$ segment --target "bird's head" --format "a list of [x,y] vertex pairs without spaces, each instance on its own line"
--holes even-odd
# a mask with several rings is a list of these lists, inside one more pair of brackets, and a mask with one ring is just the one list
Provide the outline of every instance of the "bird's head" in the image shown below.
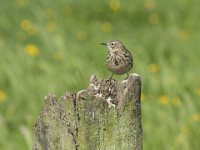
[[124,50],[125,48],[124,44],[120,41],[116,40],[112,40],[114,41],[110,41],[105,43],[101,43],[101,45],[107,46],[108,50],[111,52]]

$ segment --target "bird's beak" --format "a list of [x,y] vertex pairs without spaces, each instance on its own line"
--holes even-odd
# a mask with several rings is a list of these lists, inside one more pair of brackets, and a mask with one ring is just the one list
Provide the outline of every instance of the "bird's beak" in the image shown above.
[[99,43],[102,45],[107,46],[107,43]]

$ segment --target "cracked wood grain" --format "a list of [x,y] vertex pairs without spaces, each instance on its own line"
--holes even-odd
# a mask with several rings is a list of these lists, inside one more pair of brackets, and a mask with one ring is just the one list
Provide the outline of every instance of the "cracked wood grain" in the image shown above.
[[45,98],[43,107],[35,125],[33,132],[34,136],[33,141],[33,150],[106,150],[142,150],[143,145],[141,115],[141,103],[140,99],[141,93],[141,80],[139,75],[135,74],[131,74],[126,80],[121,81],[113,80],[109,81],[104,79],[98,80],[95,75],[91,76],[89,85],[87,89],[74,93],[66,92],[58,101],[53,94],[49,93]]

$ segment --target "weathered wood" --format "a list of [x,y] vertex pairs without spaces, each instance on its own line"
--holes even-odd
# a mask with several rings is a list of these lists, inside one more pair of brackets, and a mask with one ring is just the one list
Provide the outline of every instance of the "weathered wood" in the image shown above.
[[135,74],[131,74],[126,80],[121,81],[111,80],[97,80],[95,76],[91,76],[90,83],[87,90],[83,90],[76,93],[67,92],[57,101],[55,96],[53,94],[49,94],[45,98],[44,106],[34,128],[34,133],[33,150],[110,150],[142,150],[142,135],[141,112],[141,105],[140,101],[141,91],[141,80],[139,75]]

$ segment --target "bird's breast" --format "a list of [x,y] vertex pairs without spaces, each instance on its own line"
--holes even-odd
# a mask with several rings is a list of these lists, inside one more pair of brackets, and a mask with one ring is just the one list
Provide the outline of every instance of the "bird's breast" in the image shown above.
[[130,62],[125,56],[126,55],[121,54],[121,55],[110,54],[108,53],[107,59],[107,63],[106,63],[109,70],[114,73],[120,75],[127,73],[131,68],[132,66]]

